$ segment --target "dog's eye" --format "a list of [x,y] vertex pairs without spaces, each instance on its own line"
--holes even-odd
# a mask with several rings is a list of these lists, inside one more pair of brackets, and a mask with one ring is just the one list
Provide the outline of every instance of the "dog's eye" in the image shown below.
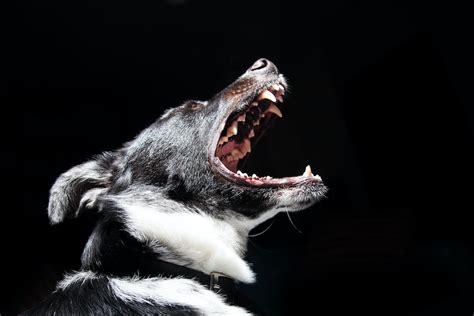
[[192,102],[187,104],[186,103],[186,108],[190,110],[195,111],[200,109],[204,107],[204,104],[200,103]]

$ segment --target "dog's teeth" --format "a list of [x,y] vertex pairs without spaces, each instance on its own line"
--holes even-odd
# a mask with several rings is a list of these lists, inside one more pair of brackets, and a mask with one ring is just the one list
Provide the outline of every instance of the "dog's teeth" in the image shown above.
[[227,132],[227,137],[231,137],[232,136],[237,135],[238,131],[237,124],[239,123],[236,121],[234,121],[228,129]]
[[249,138],[251,138],[255,137],[255,134],[253,129],[251,129],[249,133]]
[[280,94],[278,95],[277,96],[277,100],[281,103],[283,103],[283,98],[281,94]]
[[269,176],[268,176],[264,177],[267,179],[265,180],[269,180],[273,178]]
[[305,170],[303,174],[303,176],[308,176],[306,177],[313,176],[312,171],[310,165],[307,165]]
[[272,103],[269,107],[266,112],[270,112],[273,113],[281,118],[283,116],[280,110],[277,106]]
[[260,94],[258,98],[258,100],[267,99],[273,102],[276,102],[276,96],[275,98],[274,94],[267,90],[266,90]]
[[255,179],[259,177],[255,174],[252,174],[252,178]]
[[281,84],[278,84],[279,88],[283,91],[285,91],[284,85],[283,87]]
[[243,176],[243,174],[239,169],[237,172],[237,175],[242,176]]
[[245,156],[246,153],[250,153],[251,151],[251,143],[249,139],[244,139],[241,147],[242,152]]
[[244,122],[246,117],[246,116],[245,112],[244,114],[240,115],[237,119],[238,122]]
[[322,181],[321,177],[318,175],[314,175],[313,177],[318,180],[321,181]]
[[239,149],[233,149],[231,153],[231,154],[235,159],[239,159],[243,157],[243,156]]
[[253,102],[252,101],[251,106],[256,107],[258,106],[258,102]]
[[248,177],[248,174],[246,173],[241,174],[245,177]]
[[228,141],[228,137],[226,136],[222,136],[220,139],[218,144],[221,145],[227,142]]
[[273,84],[272,87],[275,91],[279,91],[280,89],[280,85],[278,84]]

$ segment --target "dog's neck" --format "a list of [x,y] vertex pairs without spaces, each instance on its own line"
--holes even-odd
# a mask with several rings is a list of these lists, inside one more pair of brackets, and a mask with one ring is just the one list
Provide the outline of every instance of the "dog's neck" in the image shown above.
[[225,274],[239,281],[250,283],[254,281],[254,274],[243,258],[247,240],[248,228],[236,221],[232,222],[217,219],[198,211],[182,210],[157,210],[152,206],[148,206],[137,204],[125,204],[121,206],[126,209],[126,226],[129,233],[138,240],[146,244],[160,256],[162,260],[189,267],[205,273],[218,272]]
[[[222,273],[240,282],[251,283],[255,281],[255,275],[244,258],[249,230],[261,222],[275,215],[276,211],[266,213],[266,215],[252,220],[232,218],[219,219],[197,208],[190,209],[177,202],[163,199],[160,204],[147,204],[136,200],[132,201],[125,198],[117,205],[121,210],[121,223],[118,227],[108,224],[109,228],[99,224],[91,237],[83,255],[83,266],[90,267],[91,263],[98,262],[100,269],[115,270],[115,265],[128,265],[124,273],[134,273],[135,269],[141,272],[136,265],[152,266],[156,258],[200,271],[207,274],[214,272]],[[109,249],[111,243],[124,243],[124,237],[129,244],[121,250],[105,251],[99,249]],[[137,247],[141,248],[133,253],[117,255],[123,251],[128,251]],[[121,262],[127,257],[138,257],[130,262]],[[121,256],[117,258],[110,258],[109,254]],[[132,238],[123,235],[123,231]],[[145,258],[144,252],[150,254]],[[132,247],[130,243],[138,243]],[[120,231],[121,236],[115,236]],[[108,237],[104,236],[107,230]]]

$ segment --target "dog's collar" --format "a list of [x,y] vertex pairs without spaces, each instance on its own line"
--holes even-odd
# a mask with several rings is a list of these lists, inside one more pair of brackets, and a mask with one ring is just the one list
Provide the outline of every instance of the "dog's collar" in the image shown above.
[[164,277],[182,277],[194,279],[210,290],[224,297],[228,303],[234,304],[236,292],[236,287],[234,279],[222,273],[214,272],[208,274],[186,267],[160,260],[158,260],[154,263],[154,267],[158,270],[160,275]]

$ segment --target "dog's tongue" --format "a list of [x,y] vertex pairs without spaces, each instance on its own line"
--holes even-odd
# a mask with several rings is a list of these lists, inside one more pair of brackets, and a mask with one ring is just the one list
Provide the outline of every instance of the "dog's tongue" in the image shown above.
[[226,167],[226,168],[235,173],[237,170],[237,165],[239,160],[234,160],[230,154],[236,147],[236,145],[237,145],[235,141],[229,141],[223,146],[219,147],[216,153],[218,157],[223,157],[222,162]]

